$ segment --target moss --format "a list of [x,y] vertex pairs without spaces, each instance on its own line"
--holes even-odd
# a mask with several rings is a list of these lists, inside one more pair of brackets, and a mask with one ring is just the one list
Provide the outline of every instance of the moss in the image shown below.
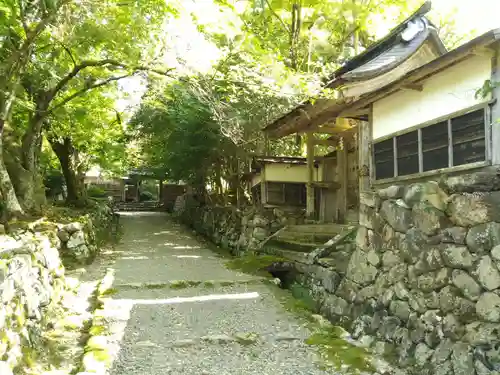
[[238,270],[248,274],[266,276],[271,276],[267,270],[270,266],[276,263],[284,262],[287,260],[280,257],[269,255],[246,254],[242,257],[232,259],[226,263],[226,267],[233,270]]
[[100,336],[104,334],[106,330],[107,329],[103,326],[97,326],[95,325],[91,327],[89,331],[90,336]]
[[38,357],[38,353],[36,353],[36,351],[30,347],[25,345],[24,344],[21,348],[23,361],[27,368],[34,368],[35,365]]
[[111,296],[115,295],[119,292],[118,289],[114,288],[110,288],[106,290],[100,295],[103,297],[107,296]]
[[214,288],[215,286],[215,282],[213,281],[205,281],[204,283],[203,281],[203,286],[207,288]]
[[236,340],[240,345],[247,346],[255,344],[257,341],[259,336],[257,333],[251,332],[249,333],[241,333],[237,334],[234,336]]
[[339,327],[333,326],[329,328],[324,328],[316,332],[305,341],[307,345],[317,346],[329,365],[332,365],[340,370],[343,366],[347,366],[352,370],[356,372],[363,371],[376,371],[367,359],[369,354],[366,349],[357,347],[344,340],[342,337],[343,330]]
[[173,289],[183,289],[197,286],[201,284],[201,281],[177,280],[179,281],[172,281],[170,284],[170,288]]

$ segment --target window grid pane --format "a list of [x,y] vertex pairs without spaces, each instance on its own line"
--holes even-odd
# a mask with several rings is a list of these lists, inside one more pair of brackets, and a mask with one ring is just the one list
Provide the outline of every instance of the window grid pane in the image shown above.
[[381,179],[390,178],[394,177],[394,155],[393,138],[391,138],[374,144],[374,155],[375,169],[376,179],[380,180]]
[[418,131],[413,131],[396,137],[397,151],[397,168],[398,176],[403,176],[413,174],[419,172],[419,158],[418,135]]
[[453,150],[453,162],[454,166],[462,165],[486,160],[485,128],[484,123],[484,110],[482,109],[452,119],[451,122],[452,128]]
[[[373,154],[376,180],[408,175],[440,169],[483,161],[487,159],[486,152],[485,108],[459,116],[404,134],[373,144],[374,150]],[[394,154],[396,154],[396,163],[394,163]],[[394,151],[394,142],[397,146]],[[419,130],[421,135],[419,140]]]
[[448,145],[449,141],[447,120],[424,128],[422,128],[422,141],[423,163],[423,172],[437,169],[446,168],[449,166],[449,162]]

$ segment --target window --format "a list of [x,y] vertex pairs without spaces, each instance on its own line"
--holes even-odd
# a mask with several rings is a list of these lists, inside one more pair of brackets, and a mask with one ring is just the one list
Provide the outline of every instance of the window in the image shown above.
[[299,183],[289,183],[267,182],[267,203],[273,205],[282,205],[302,207],[306,205],[306,185]]
[[440,122],[377,142],[373,144],[375,173],[376,180],[408,175],[445,168],[486,161],[486,142],[485,109],[480,109],[458,116],[452,117],[444,121]]
[[422,171],[428,171],[449,167],[449,144],[448,125],[448,121],[444,121],[421,129],[422,139],[423,166]]
[[453,119],[451,121],[453,151],[453,165],[462,165],[485,160],[486,157],[485,152],[484,114],[480,111],[476,111]]
[[418,135],[418,131],[415,131],[396,137],[397,161],[397,176],[402,176],[417,173],[419,172],[419,154]]
[[393,138],[376,143],[374,145],[374,155],[375,171],[377,179],[381,179],[394,177],[394,145]]

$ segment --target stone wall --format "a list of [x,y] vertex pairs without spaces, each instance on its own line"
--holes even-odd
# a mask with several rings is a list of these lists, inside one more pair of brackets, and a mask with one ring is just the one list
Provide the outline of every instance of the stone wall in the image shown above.
[[334,253],[327,259],[321,259],[313,264],[295,262],[292,266],[297,274],[294,279],[306,288],[317,304],[317,308],[332,321],[345,324],[355,338],[365,345],[370,345],[376,353],[390,355],[392,362],[404,369],[400,373],[454,375],[475,374],[479,375],[500,374],[500,175],[496,171],[444,178],[440,181],[391,186],[375,192],[363,193],[360,198],[360,227],[357,233],[355,249],[347,262],[336,262]]
[[[12,225],[8,234],[0,234],[0,374],[24,373],[24,369],[37,367],[36,361],[42,358],[50,360],[51,355],[56,356],[64,350],[56,345],[62,338],[52,337],[48,332],[56,332],[61,320],[69,310],[81,308],[81,306],[73,306],[76,300],[72,296],[74,285],[65,276],[65,268],[60,258],[70,259],[72,263],[84,263],[93,258],[97,251],[94,228],[90,217],[96,215],[85,215],[78,221],[65,224],[57,224],[43,219],[21,226]],[[111,222],[109,209],[98,209],[102,221],[108,212],[108,220],[99,223],[104,227]]]
[[248,250],[258,249],[259,244],[275,232],[286,225],[304,223],[304,216],[302,212],[292,211],[286,211],[276,208],[248,207],[240,210],[234,207],[206,206],[200,206],[188,194],[178,197],[173,213],[197,232],[223,248],[229,250],[234,254],[240,254]]

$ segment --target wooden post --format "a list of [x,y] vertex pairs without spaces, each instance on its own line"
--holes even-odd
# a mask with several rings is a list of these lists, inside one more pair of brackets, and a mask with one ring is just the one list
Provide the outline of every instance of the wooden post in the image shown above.
[[340,185],[341,185],[338,191],[337,198],[338,217],[338,221],[343,223],[345,221],[347,212],[347,201],[348,179],[347,156],[347,140],[343,137],[343,142],[342,149],[337,150],[337,172],[339,179]]
[[163,181],[161,178],[159,181],[159,187],[158,200],[161,204],[162,203],[163,195]]
[[265,164],[263,164],[261,170],[261,181],[260,185],[261,191],[261,204],[263,205],[267,204],[267,188],[265,172]]
[[[493,165],[497,165],[500,164],[500,104],[500,86],[496,85],[492,93],[492,99],[496,99],[493,104],[491,108],[491,129],[490,127],[491,141],[490,147],[491,153],[491,160]],[[492,59],[492,63],[491,82],[496,83],[500,82],[500,53],[499,48],[497,45],[494,56]]]
[[306,217],[309,219],[314,219],[315,209],[315,193],[313,184],[314,180],[314,133],[310,132],[306,134],[307,157],[308,179],[306,187],[306,193],[307,197],[306,204]]
[[360,122],[359,127],[358,133],[359,161],[359,193],[370,190],[370,178],[373,173],[371,166],[371,148],[370,143],[372,138],[372,134],[373,110],[371,105],[369,116],[369,122]]

